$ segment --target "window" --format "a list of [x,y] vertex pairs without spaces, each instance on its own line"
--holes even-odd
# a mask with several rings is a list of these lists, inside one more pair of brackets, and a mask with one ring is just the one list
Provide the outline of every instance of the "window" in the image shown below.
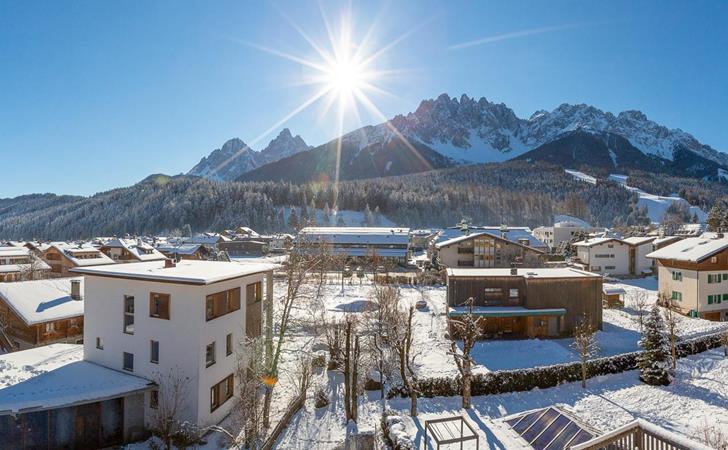
[[226,356],[230,356],[233,352],[233,337],[232,333],[226,335]]
[[211,365],[215,364],[215,342],[212,342],[206,346],[206,367],[210,367]]
[[152,409],[156,409],[158,408],[159,400],[159,392],[158,390],[154,390],[150,392],[150,408]]
[[515,288],[511,288],[510,290],[509,288],[509,297],[512,298],[517,298],[519,295],[519,290]]
[[158,318],[168,320],[170,319],[170,294],[150,293],[149,306],[149,313],[150,317]]
[[103,351],[104,347],[103,339],[99,337],[96,337],[96,348]]
[[55,330],[54,323],[52,322],[48,322],[46,323],[45,324],[45,333],[53,333]]
[[682,273],[678,271],[673,271],[672,274],[672,279],[675,281],[682,281]]
[[134,297],[126,295],[124,297],[124,323],[123,332],[127,334],[134,334]]
[[208,321],[240,309],[241,303],[241,288],[235,288],[229,290],[209,295],[206,298],[206,320]]
[[597,272],[601,271],[601,266],[591,266],[591,271]]
[[159,342],[151,339],[150,344],[150,362],[153,363],[158,363],[159,361]]
[[210,406],[211,413],[233,396],[234,384],[234,379],[232,374],[211,387]]
[[605,270],[615,270],[616,268],[616,266],[605,266]]
[[712,258],[711,256],[710,262],[713,263],[717,263],[717,257],[713,256]]
[[678,301],[682,301],[682,293],[677,291],[672,291],[671,298],[673,300]]
[[717,294],[715,295],[708,295],[707,300],[708,304],[712,304],[717,303],[715,304],[721,303],[721,295]]
[[132,371],[133,373],[134,367],[134,357],[133,353],[123,352],[123,369],[128,371]]

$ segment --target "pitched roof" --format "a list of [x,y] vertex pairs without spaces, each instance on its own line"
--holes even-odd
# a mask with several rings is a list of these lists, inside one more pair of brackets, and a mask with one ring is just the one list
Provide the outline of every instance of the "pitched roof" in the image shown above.
[[123,248],[125,249],[136,258],[141,261],[153,261],[166,259],[165,256],[151,245],[138,239],[138,240],[114,238],[104,244],[104,247],[115,248]]
[[116,397],[153,388],[154,384],[146,379],[114,370],[83,360],[83,346],[72,344],[52,344],[46,346],[0,355],[0,365],[3,375],[0,379],[0,412],[18,412],[22,410],[43,410]]
[[73,300],[70,295],[71,289],[71,279],[80,280],[83,293],[83,278],[58,278],[51,279],[15,282],[11,283],[0,283],[0,298],[28,325],[41,323],[75,317],[82,316],[84,312],[84,300]]
[[633,237],[623,238],[622,241],[631,245],[633,245],[637,246],[645,244],[650,243],[655,240],[655,236],[635,236]]
[[646,255],[648,258],[659,259],[669,259],[681,261],[695,262],[699,262],[707,258],[728,248],[728,238],[689,237],[659,249]]
[[[111,264],[115,264],[115,261],[110,258],[98,249],[90,245],[80,245],[76,246],[65,243],[55,243],[50,247],[54,248],[61,253],[77,267]],[[85,254],[93,254],[94,258],[85,258],[81,256]]]
[[529,245],[525,245],[518,242],[507,239],[502,238],[498,235],[493,233],[487,232],[477,232],[450,239],[445,241],[439,242],[434,246],[439,249],[473,238],[480,236],[489,236],[495,239],[502,241],[506,241],[513,245],[519,246],[527,249],[533,251],[540,253],[544,253],[543,251],[533,247]]
[[610,241],[623,242],[618,239],[610,237],[597,237],[591,238],[586,240],[577,242],[572,245],[576,246],[591,247],[597,245],[605,243]]
[[451,268],[447,269],[447,276],[452,277],[523,277],[531,279],[534,278],[585,278],[594,277],[601,278],[601,275],[569,267],[561,268],[518,268],[515,275],[511,274],[511,269],[507,268]]

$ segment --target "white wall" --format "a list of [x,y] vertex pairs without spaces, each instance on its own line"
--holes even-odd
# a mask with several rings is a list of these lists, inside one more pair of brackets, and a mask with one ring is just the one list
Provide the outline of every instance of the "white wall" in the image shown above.
[[[123,371],[123,351],[134,354],[134,374],[153,380],[158,379],[160,374],[166,375],[177,368],[189,378],[189,393],[181,420],[189,420],[202,426],[217,423],[229,413],[232,401],[227,402],[210,414],[210,388],[235,370],[235,353],[230,356],[225,356],[225,338],[228,333],[233,333],[235,343],[243,337],[245,324],[246,284],[265,280],[266,274],[256,274],[210,285],[202,286],[89,276],[85,277],[84,359],[117,370]],[[241,287],[241,309],[210,321],[205,321],[205,299],[206,295],[234,288]],[[170,320],[149,317],[149,292],[170,293]],[[135,333],[131,335],[123,333],[123,295],[132,295],[135,299]],[[205,346],[212,341],[216,341],[216,363],[209,368],[205,368]],[[159,364],[150,363],[150,340],[159,341]],[[147,394],[146,405],[147,426],[152,415]],[[104,350],[96,349],[96,336],[104,340]]]
[[[577,254],[579,259],[583,262],[588,264],[587,270],[603,274],[616,275],[629,275],[629,245],[616,241],[609,241],[602,243],[593,245],[589,247],[583,246],[578,247]],[[609,255],[605,258],[603,255]]]

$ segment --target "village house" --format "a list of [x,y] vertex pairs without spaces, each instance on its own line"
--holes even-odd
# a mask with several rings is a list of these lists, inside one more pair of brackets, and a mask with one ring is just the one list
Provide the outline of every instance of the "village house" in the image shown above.
[[[29,277],[33,278],[44,277],[50,272],[51,267],[33,254],[31,250],[25,247],[0,247],[0,282],[8,282],[17,281]],[[28,272],[34,272],[32,275]]]
[[84,304],[83,297],[83,280],[79,278],[57,278],[0,284],[0,346],[6,352],[26,349],[54,343],[83,343]]
[[657,238],[649,236],[636,236],[621,239],[622,242],[629,244],[630,274],[635,275],[643,275],[652,274],[654,267],[653,260],[647,258],[647,254],[651,253],[654,249],[653,241]]
[[708,235],[701,237],[689,237],[650,253],[647,257],[657,261],[658,290],[663,300],[668,301],[684,314],[716,321],[728,321],[728,239],[720,235]]
[[592,233],[604,232],[603,228],[594,227],[582,220],[573,217],[562,215],[558,215],[554,217],[554,222],[552,226],[544,226],[533,229],[533,235],[548,246],[552,252],[564,244],[572,241],[576,237],[583,235],[587,236]]
[[458,237],[435,244],[435,255],[445,267],[510,268],[514,263],[526,267],[538,267],[542,266],[547,256],[544,252],[520,243],[511,241],[486,232],[477,232]]
[[269,244],[261,240],[253,239],[242,239],[238,240],[232,240],[220,243],[218,249],[227,253],[231,257],[257,257],[265,255],[269,252]]
[[[170,260],[73,269],[85,276],[86,308],[84,360],[95,364],[155,381],[164,380],[177,374],[188,380],[188,394],[182,401],[179,418],[204,427],[220,422],[232,409],[231,397],[238,383],[236,351],[238,345],[244,338],[261,336],[263,329],[263,305],[272,305],[272,273],[274,266],[265,264],[241,264],[230,262],[184,260],[176,263]],[[152,425],[153,411],[160,402],[167,400],[163,385],[161,389],[146,396],[140,416],[145,417],[147,427]]]
[[606,237],[599,237],[585,240],[573,244],[577,251],[577,259],[576,263],[588,271],[614,276],[629,275],[633,273],[631,263],[630,253],[631,245],[616,238]]
[[534,235],[532,231],[529,227],[520,227],[504,225],[498,226],[473,226],[460,224],[460,225],[446,228],[440,231],[435,239],[431,241],[433,245],[440,242],[475,233],[488,233],[506,240],[528,246],[540,251],[544,252],[548,251],[548,246]]
[[454,320],[470,311],[467,301],[472,298],[474,302],[473,314],[486,318],[484,322],[483,338],[540,338],[566,336],[572,333],[575,325],[586,319],[594,329],[602,329],[602,279],[600,275],[571,268],[528,268],[524,269],[482,268],[449,268],[447,272],[447,301],[449,308],[448,318]]
[[102,245],[99,250],[116,262],[125,263],[142,262],[157,261],[166,259],[165,256],[151,245],[139,239],[129,239],[113,238]]
[[298,244],[317,245],[323,245],[336,255],[344,255],[348,258],[357,260],[377,258],[401,265],[406,265],[410,259],[409,228],[367,227],[306,227],[299,231],[297,238]]
[[169,243],[156,246],[156,249],[162,253],[166,257],[175,260],[207,260],[213,253],[207,245],[191,243]]
[[84,267],[98,265],[114,264],[115,262],[97,248],[87,244],[69,244],[61,242],[56,242],[47,247],[41,254],[41,258],[51,267],[51,271],[54,275],[67,276],[72,276],[71,269],[78,267]]

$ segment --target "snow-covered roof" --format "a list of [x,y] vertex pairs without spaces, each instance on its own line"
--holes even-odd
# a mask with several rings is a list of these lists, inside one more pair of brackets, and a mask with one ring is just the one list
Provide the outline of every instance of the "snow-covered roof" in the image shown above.
[[151,245],[139,239],[134,240],[132,239],[126,239],[114,238],[104,244],[104,247],[113,248],[123,248],[125,249],[136,258],[141,261],[153,261],[167,259],[162,253],[157,250]]
[[577,246],[590,247],[592,246],[605,243],[610,241],[621,242],[619,239],[611,237],[593,237],[595,238],[590,238],[586,240],[577,242],[572,245]]
[[[55,243],[50,247],[54,248],[62,254],[77,267],[81,267],[98,265],[115,264],[115,261],[110,258],[98,249],[88,244],[75,246],[67,243]],[[92,255],[94,257],[84,257],[84,256]]]
[[451,268],[447,269],[447,273],[448,277],[504,277],[513,276],[531,278],[574,278],[597,277],[601,278],[601,275],[589,272],[568,267],[561,268],[518,268],[515,275],[511,274],[511,269],[507,268]]
[[[490,236],[496,239],[502,239],[499,234],[496,234],[488,232],[476,232],[468,235],[464,235],[443,241],[439,242],[434,246],[439,249],[473,238],[480,236]],[[526,247],[532,251],[542,252],[542,250],[513,241],[508,241],[517,246]]]
[[163,253],[171,254],[188,255],[193,255],[201,248],[202,244],[188,243],[184,243],[180,244],[171,244],[161,245],[157,246],[157,250]]
[[0,258],[19,257],[29,257],[30,253],[30,249],[23,247],[8,246],[4,247],[0,247]]
[[28,325],[80,316],[84,313],[84,300],[73,300],[70,295],[71,291],[71,280],[81,280],[81,292],[83,292],[83,278],[59,278],[55,279],[36,280],[7,283],[0,283],[0,298]]
[[559,215],[554,215],[554,227],[570,227],[591,228],[591,224],[583,220],[573,216],[561,214]]
[[472,314],[485,317],[511,317],[555,315],[565,315],[567,312],[565,308],[548,308],[534,309],[517,306],[477,306],[472,308],[465,306],[459,306],[455,307],[449,307],[448,316],[454,317],[466,315],[472,311]]
[[[546,249],[547,245],[533,235],[530,228],[526,227],[514,227],[488,226],[473,226],[469,227],[469,234],[485,232],[499,237],[503,235],[508,241],[518,242],[521,240],[528,240],[528,246],[537,249]],[[436,240],[440,242],[460,237],[466,234],[460,227],[451,227],[441,230]]]
[[[0,259],[14,258],[17,259],[22,258],[22,261],[20,261],[4,264],[0,264],[0,273],[13,273],[20,272],[29,267],[31,255],[31,250],[25,247],[0,247]],[[50,270],[51,268],[48,264],[41,260],[35,261],[34,270]]]
[[646,255],[648,258],[659,259],[671,259],[680,261],[699,262],[719,252],[728,248],[728,238],[717,238],[689,237],[659,249]]
[[359,244],[380,245],[394,244],[405,245],[409,243],[409,228],[367,227],[306,227],[299,231],[299,238],[303,237],[308,240],[336,244],[355,243]]
[[122,396],[126,394],[152,389],[155,385],[149,380],[114,370],[83,360],[83,346],[72,344],[53,344],[0,356],[0,414],[12,412],[49,409],[85,403]]
[[637,246],[642,245],[653,242],[656,238],[653,236],[632,236],[634,237],[623,238],[622,241],[627,243],[631,245]]
[[179,262],[173,267],[165,268],[165,261],[159,261],[123,264],[71,269],[76,273],[95,276],[129,278],[150,281],[175,282],[185,284],[204,285],[272,270],[278,266],[271,264],[239,264],[235,262],[184,260]]
[[654,238],[653,245],[657,246],[666,242],[671,242],[679,240],[683,237],[679,236],[666,236],[664,237],[659,237],[655,239]]
[[617,295],[617,294],[621,295],[626,294],[626,291],[623,287],[610,285],[608,284],[604,284],[602,290],[603,294],[610,295]]

